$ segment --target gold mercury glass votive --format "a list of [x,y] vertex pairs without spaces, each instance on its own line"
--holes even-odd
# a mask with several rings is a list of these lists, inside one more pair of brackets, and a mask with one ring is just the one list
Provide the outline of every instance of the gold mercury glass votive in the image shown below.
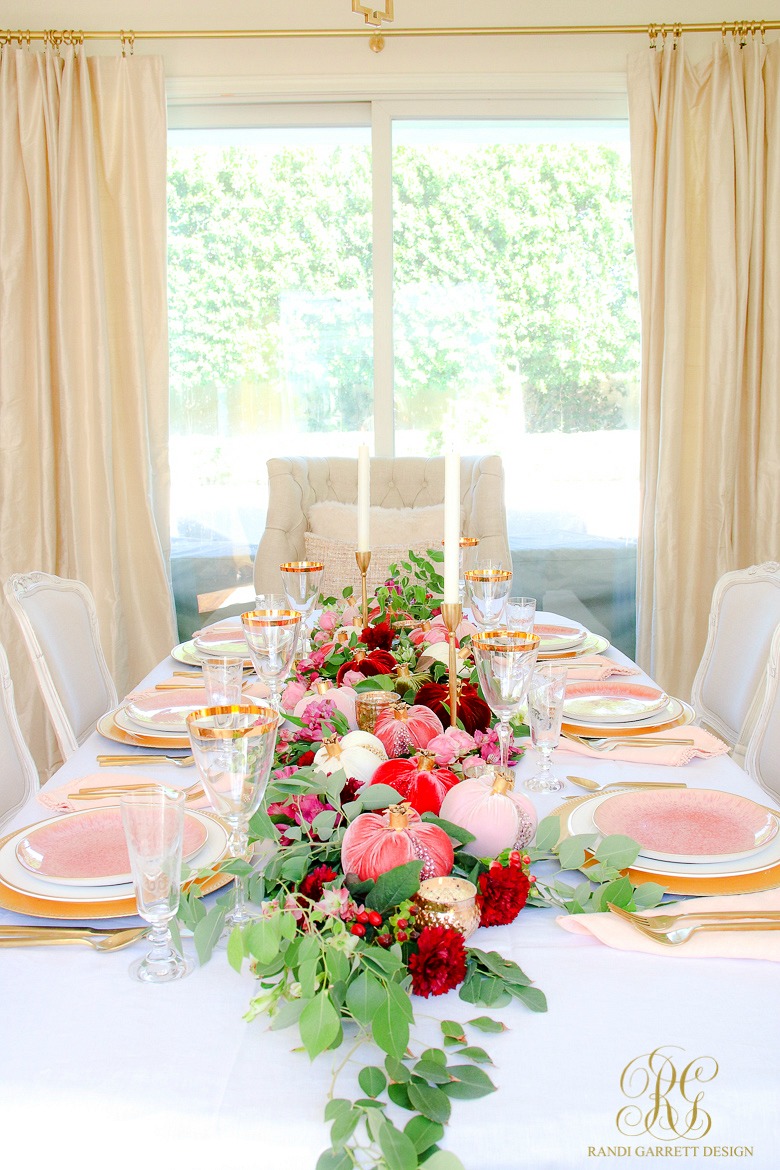
[[398,694],[394,691],[377,690],[359,693],[356,700],[356,718],[359,729],[373,734],[379,712],[392,706],[398,702]]
[[452,876],[429,878],[422,882],[414,899],[417,910],[415,921],[416,927],[431,926],[445,926],[457,928],[467,940],[479,926],[480,912],[476,902],[477,887],[468,880]]

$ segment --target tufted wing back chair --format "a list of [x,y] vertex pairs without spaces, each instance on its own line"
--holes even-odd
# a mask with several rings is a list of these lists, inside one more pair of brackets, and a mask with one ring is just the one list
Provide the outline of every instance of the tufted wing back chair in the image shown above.
[[[266,526],[256,554],[254,576],[256,592],[283,592],[278,566],[285,561],[304,559],[309,509],[316,503],[326,501],[355,505],[357,501],[357,460],[352,458],[288,457],[271,459],[267,462],[269,478],[269,499]],[[504,475],[500,456],[461,456],[462,535],[479,538],[479,558],[511,564],[504,497]],[[383,458],[371,458],[371,505],[395,509],[442,505],[444,498],[444,459],[415,457]],[[410,544],[415,543],[411,532]]]

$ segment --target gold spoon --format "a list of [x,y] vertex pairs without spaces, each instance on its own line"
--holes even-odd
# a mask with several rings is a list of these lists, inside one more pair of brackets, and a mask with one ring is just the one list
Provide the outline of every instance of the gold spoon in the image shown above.
[[605,785],[599,785],[594,779],[567,774],[566,779],[577,786],[592,792],[605,791],[617,788],[635,787],[640,788],[686,788],[687,784],[678,782],[616,782]]

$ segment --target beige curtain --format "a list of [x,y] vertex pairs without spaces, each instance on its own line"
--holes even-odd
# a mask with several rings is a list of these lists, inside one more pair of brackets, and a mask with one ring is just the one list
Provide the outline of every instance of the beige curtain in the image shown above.
[[780,44],[765,46],[752,36],[742,48],[731,39],[716,45],[709,60],[693,66],[686,60],[684,43],[655,52],[646,48],[629,59],[628,78],[636,243],[642,323],[642,502],[638,579],[639,661],[667,689],[686,698],[703,649],[712,589],[722,573],[780,555]]
[[[166,257],[166,120],[163,69],[159,57],[88,57],[80,47],[40,53],[4,47],[0,69],[0,577],[37,569],[83,580],[95,595],[103,645],[120,693],[133,684],[172,646],[174,627],[167,568],[168,532]],[[43,718],[28,665],[5,602],[0,615],[0,639],[8,646],[23,725],[43,771],[53,763],[51,738],[45,743]]]

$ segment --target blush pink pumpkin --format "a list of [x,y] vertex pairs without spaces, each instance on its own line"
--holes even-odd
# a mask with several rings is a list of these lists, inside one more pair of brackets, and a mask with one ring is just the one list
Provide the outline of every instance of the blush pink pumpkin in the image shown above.
[[454,861],[453,847],[447,834],[436,825],[422,822],[420,816],[407,803],[392,806],[382,814],[367,812],[360,814],[347,828],[342,843],[341,860],[344,873],[356,873],[361,880],[373,880],[397,866],[416,860],[423,861],[422,880],[437,876],[445,876],[451,872]]
[[474,834],[475,839],[464,847],[466,851],[478,857],[495,858],[505,849],[521,849],[530,843],[535,834],[537,823],[536,811],[530,801],[513,791],[511,777],[499,773],[464,780],[447,792],[441,804],[440,813],[442,818],[456,824]]
[[418,749],[425,749],[432,738],[443,733],[444,729],[439,716],[428,707],[417,705],[411,707],[400,702],[379,712],[375,723],[374,732],[384,745],[389,757],[397,757]]

